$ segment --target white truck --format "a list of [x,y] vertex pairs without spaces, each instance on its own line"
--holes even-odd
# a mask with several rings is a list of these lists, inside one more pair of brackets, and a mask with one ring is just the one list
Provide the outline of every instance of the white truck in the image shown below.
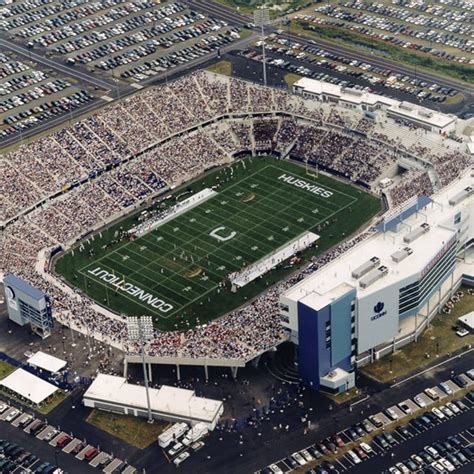
[[164,448],[168,447],[172,443],[176,443],[178,439],[185,434],[188,430],[188,425],[185,423],[174,423],[170,428],[166,430],[158,436],[158,443],[160,447]]
[[182,442],[184,445],[188,446],[203,438],[204,436],[208,434],[209,431],[205,423],[200,422],[195,425],[186,435],[183,439]]

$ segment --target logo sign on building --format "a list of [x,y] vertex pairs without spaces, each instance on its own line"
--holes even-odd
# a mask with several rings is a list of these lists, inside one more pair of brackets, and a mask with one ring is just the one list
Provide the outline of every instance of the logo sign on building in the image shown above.
[[372,321],[376,320],[386,315],[388,311],[384,311],[385,304],[384,303],[379,301],[380,302],[376,303],[374,307],[373,306],[374,313],[371,318]]
[[16,301],[15,300],[15,294],[13,289],[9,286],[7,286],[6,289],[6,293],[8,304],[12,309],[17,310],[18,310],[18,306]]

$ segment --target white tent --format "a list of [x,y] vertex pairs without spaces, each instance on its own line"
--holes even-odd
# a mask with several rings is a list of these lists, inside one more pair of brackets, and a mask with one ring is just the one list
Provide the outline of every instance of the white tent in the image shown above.
[[0,385],[1,385],[35,404],[39,404],[57,391],[57,387],[28,372],[23,369],[19,368],[9,375],[0,381]]
[[52,373],[56,373],[63,369],[67,364],[67,362],[63,360],[48,354],[41,351],[39,351],[27,360],[28,364],[45,370]]

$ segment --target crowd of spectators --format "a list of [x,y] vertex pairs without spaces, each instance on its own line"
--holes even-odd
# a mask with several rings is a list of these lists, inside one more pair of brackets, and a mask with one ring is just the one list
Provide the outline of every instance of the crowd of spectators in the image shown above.
[[397,207],[414,196],[425,195],[430,196],[433,192],[433,187],[430,179],[426,171],[408,171],[400,182],[390,188],[389,193],[390,202],[392,207]]
[[[34,142],[4,155],[0,161],[0,221],[8,222],[0,239],[0,272],[13,272],[52,296],[55,317],[61,322],[125,348],[125,324],[119,317],[107,316],[91,308],[92,302],[85,296],[48,279],[36,272],[39,251],[77,239],[159,192],[195,178],[211,167],[225,163],[237,152],[271,144],[272,148],[285,154],[291,149],[291,156],[308,161],[350,179],[371,184],[396,160],[395,153],[386,153],[386,144],[405,153],[422,155],[424,160],[431,161],[442,185],[454,180],[467,164],[466,156],[456,151],[439,151],[434,155],[426,148],[407,147],[366,120],[352,118],[351,125],[368,136],[347,132],[348,112],[307,104],[303,99],[279,90],[267,89],[235,79],[198,72],[177,81],[141,92]],[[162,356],[249,358],[255,353],[269,348],[285,337],[279,322],[278,296],[284,290],[350,248],[369,234],[362,234],[312,261],[308,267],[270,289],[248,305],[206,325],[185,331],[158,333],[147,349],[150,354]],[[417,194],[431,194],[433,190],[428,173],[407,173],[389,192],[394,206]],[[249,116],[254,111],[270,113],[268,118]],[[284,112],[283,118],[275,112]]]

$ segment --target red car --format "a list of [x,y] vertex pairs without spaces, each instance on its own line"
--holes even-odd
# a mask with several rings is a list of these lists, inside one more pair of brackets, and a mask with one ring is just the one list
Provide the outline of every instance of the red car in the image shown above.
[[367,454],[358,446],[357,446],[353,448],[353,449],[362,461],[363,460],[367,458]]
[[97,448],[93,447],[89,448],[91,449],[88,449],[84,456],[84,459],[88,462],[92,460],[99,452]]
[[56,447],[61,448],[65,447],[72,439],[69,435],[65,434],[57,441],[56,446]]
[[333,442],[339,447],[341,448],[344,447],[344,443],[340,436],[336,434],[337,435],[333,435],[332,438]]

